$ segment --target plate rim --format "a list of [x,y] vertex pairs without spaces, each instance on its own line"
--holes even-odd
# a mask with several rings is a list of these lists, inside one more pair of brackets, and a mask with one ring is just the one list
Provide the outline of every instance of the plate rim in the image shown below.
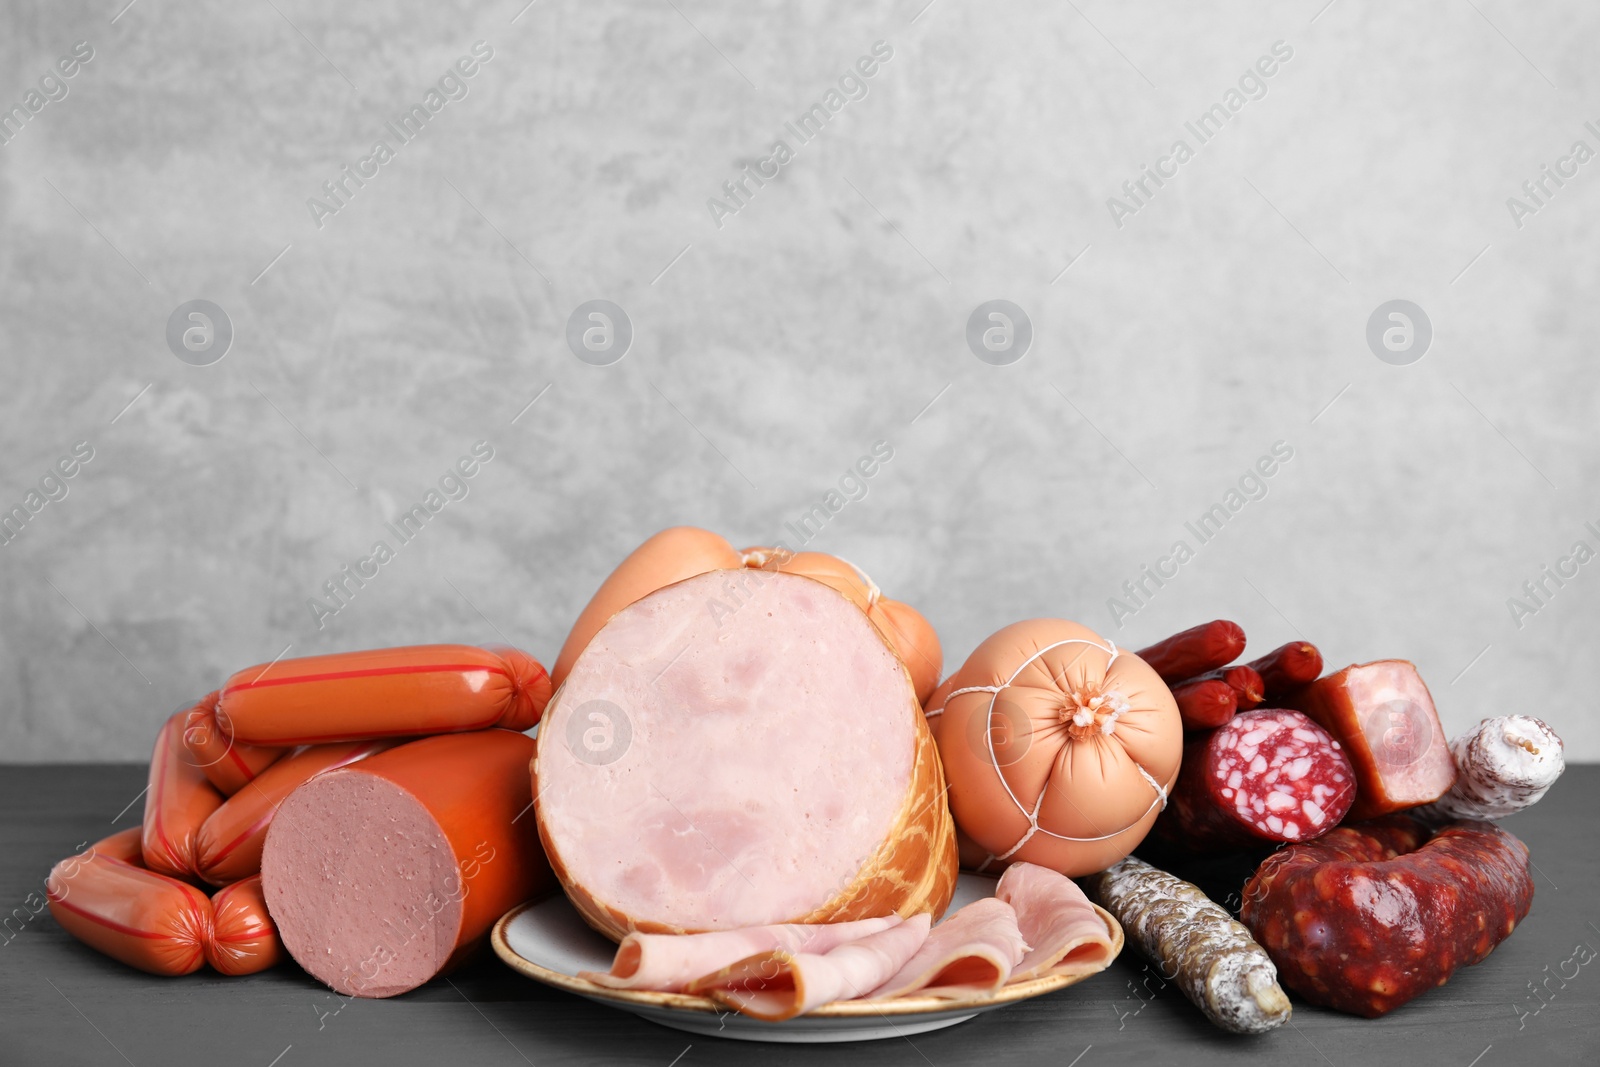
[[[564,893],[559,890],[519,903],[500,917],[492,927],[490,941],[496,955],[513,970],[540,983],[594,1000],[604,1001],[625,1008],[669,1009],[702,1014],[740,1014],[713,998],[683,993],[613,989],[542,966],[517,953],[510,945],[505,932],[522,912]],[[833,1000],[795,1019],[825,1018],[848,1019],[983,1011],[1070,987],[1103,972],[1099,971],[1081,975],[1054,974],[1009,984],[991,993],[955,999],[926,996],[906,996],[887,1001]],[[1102,907],[1089,902],[1110,932],[1114,961],[1124,950],[1124,932],[1115,918]]]

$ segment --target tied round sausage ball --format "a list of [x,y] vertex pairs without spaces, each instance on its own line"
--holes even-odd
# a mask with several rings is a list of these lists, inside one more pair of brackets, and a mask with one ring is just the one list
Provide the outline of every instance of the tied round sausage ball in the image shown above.
[[1177,776],[1182,754],[1182,725],[1174,699],[1159,675],[1143,660],[1079,624],[1057,619],[1036,619],[1013,624],[990,636],[932,696],[927,705],[949,784],[950,806],[963,840],[962,865],[993,873],[1013,862],[1027,861],[1074,877],[1102,870],[1128,855],[1149,832]]

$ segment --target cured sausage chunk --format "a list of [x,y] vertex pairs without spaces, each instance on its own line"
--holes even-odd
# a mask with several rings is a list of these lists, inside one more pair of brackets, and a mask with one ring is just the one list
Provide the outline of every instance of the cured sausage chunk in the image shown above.
[[1456,770],[1431,695],[1412,664],[1402,660],[1387,660],[1348,667],[1297,690],[1287,702],[1317,721],[1342,743],[1355,772],[1358,789],[1350,814],[1353,819],[1365,819],[1434,801],[1447,791],[1455,780]]
[[[404,745],[310,779],[286,798],[268,830],[262,858],[262,881],[267,904],[290,954],[311,975],[344,995],[386,998],[416,987],[465,959],[504,911],[552,885],[533,826],[529,769],[535,743],[528,735],[501,730],[435,736]],[[604,843],[612,849],[622,840],[613,834]]]
[[1166,976],[1175,980],[1183,994],[1220,1028],[1235,1033],[1263,1033],[1290,1019],[1291,1005],[1276,979],[1276,967],[1249,931],[1197,887],[1130,856],[1104,872],[1088,876],[1083,882],[1088,895],[1118,918],[1130,942]]
[[578,910],[592,926],[618,941],[628,932],[679,933],[773,924],[841,921],[889,914],[942,913],[953,890],[957,857],[939,761],[906,669],[864,613],[844,595],[817,580],[787,573],[764,573],[740,606],[729,612],[722,595],[726,581],[745,572],[713,571],[656,591],[616,613],[582,650],[542,723],[535,769],[538,825],[552,865]]
[[1459,773],[1454,785],[1437,802],[1413,813],[1429,821],[1443,822],[1455,819],[1499,819],[1535,804],[1563,773],[1565,766],[1562,740],[1545,722],[1531,716],[1515,715],[1484,719],[1473,730],[1452,740],[1451,752]]
[[1159,838],[1193,851],[1245,848],[1271,842],[1292,842],[1313,839],[1336,825],[1352,804],[1354,776],[1338,742],[1303,714],[1281,708],[1243,713],[1216,730],[1191,740],[1186,746],[1182,767],[1168,806],[1156,823]]
[[1534,891],[1525,844],[1490,823],[1462,821],[1448,825],[1430,840],[1421,822],[1398,814],[1369,823],[1340,827],[1316,841],[1290,847],[1267,858],[1246,885],[1241,918],[1275,961],[1285,985],[1313,1003],[1369,1018],[1382,1015],[1443,982],[1459,967],[1477,963],[1510,933],[1529,910]]

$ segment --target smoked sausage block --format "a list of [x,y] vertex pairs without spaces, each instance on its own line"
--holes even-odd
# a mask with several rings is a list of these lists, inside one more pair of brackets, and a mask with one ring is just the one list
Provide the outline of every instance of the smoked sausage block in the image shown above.
[[305,657],[260,665],[233,674],[223,686],[216,715],[223,734],[234,743],[286,746],[479,730],[496,726],[522,731],[537,723],[551,692],[550,678],[535,658],[506,646],[425,645]]
[[1357,791],[1349,816],[1357,821],[1437,801],[1453,784],[1457,772],[1432,697],[1413,664],[1402,660],[1384,660],[1345,668],[1295,691],[1286,703],[1308,715],[1340,741],[1355,772]]
[[1529,911],[1534,891],[1526,845],[1491,823],[1467,821],[1451,823],[1430,839],[1421,822],[1400,814],[1373,821],[1339,827],[1317,840],[1289,847],[1268,857],[1245,886],[1241,919],[1271,956],[1285,985],[1312,1003],[1371,1018],[1384,1014],[1446,981],[1458,967],[1479,963]]
[[[308,780],[283,801],[267,832],[261,874],[266,902],[289,954],[311,975],[346,996],[387,997],[410,990],[458,964],[482,944],[491,925],[508,909],[553,887],[534,822],[529,766],[536,742],[525,734],[497,729],[435,736],[405,744]],[[614,856],[625,838],[611,832],[601,844]]]
[[836,922],[890,914],[942,913],[955,886],[956,850],[938,757],[905,666],[855,603],[820,580],[782,572],[765,573],[733,614],[707,611],[738,571],[714,571],[658,590],[619,611],[586,643],[542,722],[535,770],[538,824],[549,858],[575,906],[590,925],[617,941],[629,932],[682,933],[784,923]]

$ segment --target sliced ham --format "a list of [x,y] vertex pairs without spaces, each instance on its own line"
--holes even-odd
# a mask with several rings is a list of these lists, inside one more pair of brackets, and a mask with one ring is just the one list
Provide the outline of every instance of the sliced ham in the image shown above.
[[795,954],[779,951],[752,956],[690,985],[690,992],[702,992],[748,1016],[770,1021],[787,1020],[833,1001],[860,998],[898,972],[928,940],[931,917],[924,912],[892,927],[844,943],[823,954],[811,952]]
[[685,935],[632,933],[623,938],[609,972],[580,972],[578,977],[612,989],[644,989],[666,992],[681,992],[697,979],[719,971],[739,961],[765,953],[824,954],[841,945],[900,925],[902,921],[896,914],[884,917],[829,924],[785,924]]
[[[885,915],[942,914],[955,887],[956,849],[938,755],[905,667],[862,611],[833,587],[799,574],[739,570],[703,573],[649,594],[614,614],[584,647],[544,715],[534,767],[537,821],[550,861],[575,907],[590,925],[618,942],[630,932],[686,933],[778,924],[846,921]],[[730,608],[730,587],[742,592]]]
[[888,999],[913,993],[944,998],[954,998],[991,993],[1004,985],[1029,948],[1019,929],[1016,912],[1010,904],[991,896],[966,905],[938,924],[915,954],[896,972],[871,992],[872,999]]
[[1019,981],[1056,974],[1075,975],[1095,974],[1106,968],[1117,954],[1107,924],[1075,882],[1052,870],[1029,863],[1017,863],[1007,868],[996,886],[996,898],[1013,906],[1021,934],[1031,948],[1012,971],[1009,981]]

